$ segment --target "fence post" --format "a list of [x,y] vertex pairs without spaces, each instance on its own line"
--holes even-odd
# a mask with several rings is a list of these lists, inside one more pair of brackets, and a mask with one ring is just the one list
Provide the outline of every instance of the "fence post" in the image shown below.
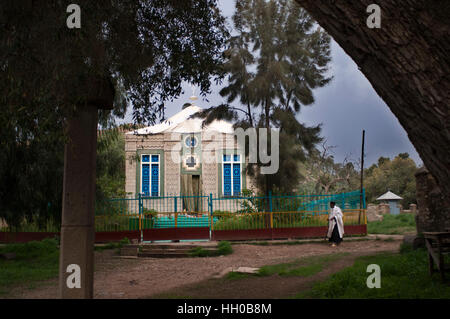
[[212,233],[214,225],[213,214],[213,204],[212,193],[210,193],[209,197],[208,202],[210,217],[210,224],[209,235],[211,241],[212,239]]
[[270,190],[268,194],[269,196],[269,203],[270,219],[270,223],[271,235],[272,240],[273,238],[273,214],[272,197],[272,193]]
[[272,193],[270,190],[268,194],[269,196],[269,207],[271,213],[272,211]]
[[143,207],[143,206],[141,194],[140,192],[138,195],[138,205],[139,223],[139,229],[141,236],[141,243],[143,240],[142,219]]
[[365,192],[365,188],[363,188],[363,209],[366,209],[366,199]]
[[174,211],[177,212],[177,196],[174,196]]

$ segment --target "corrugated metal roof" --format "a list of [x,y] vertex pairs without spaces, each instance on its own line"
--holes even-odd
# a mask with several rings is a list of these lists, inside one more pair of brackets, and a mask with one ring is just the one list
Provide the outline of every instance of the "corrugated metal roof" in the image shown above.
[[402,200],[403,198],[395,194],[390,191],[387,192],[376,199],[377,200]]
[[192,105],[185,108],[176,114],[161,123],[126,133],[127,134],[133,134],[144,135],[170,132],[179,133],[192,133],[210,131],[232,134],[234,132],[232,123],[222,120],[216,120],[203,128],[202,127],[203,119],[199,118],[190,118],[190,116],[203,110],[203,109],[195,105]]

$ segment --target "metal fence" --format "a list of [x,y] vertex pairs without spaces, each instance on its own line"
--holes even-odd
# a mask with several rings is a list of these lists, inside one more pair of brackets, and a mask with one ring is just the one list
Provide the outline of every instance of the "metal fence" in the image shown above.
[[[339,194],[265,195],[245,195],[229,197],[213,195],[184,196],[171,194],[155,197],[139,195],[135,198],[120,198],[97,202],[95,209],[95,241],[102,242],[121,240],[125,237],[135,240],[173,240],[196,239],[231,240],[320,237],[324,235],[328,221],[329,204],[332,200],[343,210],[345,234],[358,235],[367,233],[367,224],[364,192],[355,191]],[[43,228],[32,224],[14,231],[6,227],[0,228],[0,242],[23,242],[51,237],[59,234],[59,227],[52,223]]]
[[213,230],[276,228],[297,227],[326,226],[330,200],[334,201],[343,211],[345,225],[362,225],[366,223],[364,193],[362,207],[359,191],[338,194],[312,195],[280,195],[254,196],[239,196],[227,197],[210,194],[209,195],[187,196],[170,194],[157,197],[153,197],[140,195],[136,198],[114,199],[98,203],[96,211],[96,231],[118,231],[171,228],[209,227]]

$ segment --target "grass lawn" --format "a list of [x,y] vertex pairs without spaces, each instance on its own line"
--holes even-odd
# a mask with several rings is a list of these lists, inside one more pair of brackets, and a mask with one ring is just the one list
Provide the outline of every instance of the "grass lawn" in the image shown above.
[[[41,241],[34,241],[26,243],[8,244],[0,247],[0,254],[5,253],[12,253],[16,254],[15,258],[11,260],[0,259],[0,296],[8,293],[12,287],[19,285],[26,284],[29,289],[34,288],[37,282],[58,277],[59,267],[59,242],[55,239],[45,239]],[[130,242],[126,238],[121,241],[114,243],[108,243],[102,246],[96,246],[94,250],[99,251],[107,249],[117,249]]]
[[322,271],[325,266],[332,262],[337,260],[346,255],[350,255],[347,253],[337,253],[323,256],[313,256],[309,257],[290,263],[280,264],[260,267],[258,274],[261,276],[268,276],[272,275],[277,274],[281,276],[297,276],[306,277],[311,276]]
[[[430,278],[428,271],[428,263],[426,250],[422,249],[412,250],[410,246],[403,245],[400,254],[382,254],[357,258],[353,266],[345,269],[331,276],[323,282],[316,283],[310,291],[300,293],[295,297],[300,298],[381,298],[405,298],[409,299],[416,298],[450,298],[450,287],[449,283],[441,283],[439,274],[435,274]],[[377,288],[369,289],[366,285],[367,277],[371,274],[366,272],[368,264],[379,264],[381,271],[381,288]]]
[[35,282],[49,279],[57,277],[59,265],[59,252],[58,241],[55,239],[46,239],[40,242],[36,241],[23,244],[10,244],[0,247],[0,253],[15,253],[16,257],[12,260],[6,260],[0,259],[0,295],[7,293],[12,286],[20,284],[26,284],[32,289]]
[[280,276],[293,276],[308,277],[313,275],[322,271],[324,267],[330,263],[339,259],[344,256],[349,255],[348,253],[336,253],[332,254],[323,256],[313,256],[304,258],[293,262],[264,266],[259,269],[257,274],[254,275],[241,273],[231,272],[226,275],[225,278],[231,280],[246,278],[252,276],[270,276],[276,274]]
[[392,215],[386,214],[382,221],[378,221],[368,222],[368,234],[403,234],[407,233],[416,232],[416,225],[415,223],[414,214],[408,214]]

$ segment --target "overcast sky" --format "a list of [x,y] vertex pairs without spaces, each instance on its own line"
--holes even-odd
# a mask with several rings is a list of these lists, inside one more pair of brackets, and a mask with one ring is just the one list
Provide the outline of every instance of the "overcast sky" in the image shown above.
[[[322,123],[322,136],[327,139],[329,145],[336,146],[334,153],[336,161],[341,161],[346,157],[356,160],[360,157],[362,129],[366,129],[365,162],[365,168],[377,161],[380,156],[392,158],[402,152],[408,152],[413,160],[419,165],[422,161],[408,138],[406,133],[396,118],[352,60],[336,42],[332,41],[332,58],[331,67],[334,79],[328,86],[314,90],[315,104],[303,107],[297,117],[299,121],[311,126]],[[166,104],[166,117],[169,117],[180,111],[183,104],[189,101],[192,91],[188,84],[184,84],[184,94],[172,102]],[[218,94],[221,86],[212,86],[212,93],[207,96],[208,102],[199,98],[196,104],[201,107],[205,108],[223,103],[224,99]],[[232,15],[234,11],[234,1],[228,0],[218,0],[220,8],[230,24]],[[124,122],[131,122],[132,118],[129,113]]]

